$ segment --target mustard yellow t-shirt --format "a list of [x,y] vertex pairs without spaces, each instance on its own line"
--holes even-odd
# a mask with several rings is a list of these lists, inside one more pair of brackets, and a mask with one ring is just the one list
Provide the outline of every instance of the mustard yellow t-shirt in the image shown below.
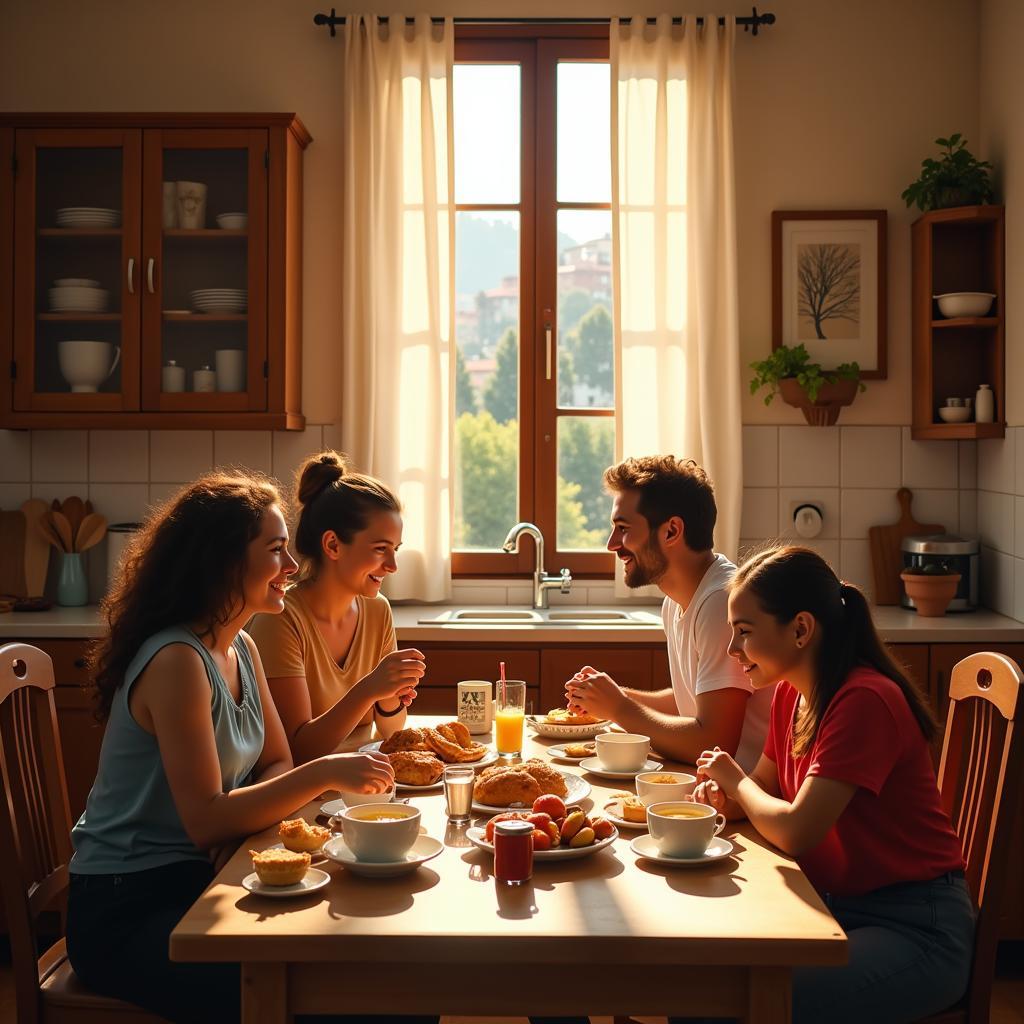
[[[304,677],[308,687],[313,718],[320,716],[346,694],[357,682],[375,669],[381,658],[397,648],[390,605],[384,596],[373,598],[357,597],[358,618],[350,649],[341,665],[333,658],[325,640],[303,599],[301,584],[286,593],[284,610],[280,615],[260,614],[254,618],[248,631],[257,645],[267,678]],[[362,724],[373,722],[372,707],[363,719]]]

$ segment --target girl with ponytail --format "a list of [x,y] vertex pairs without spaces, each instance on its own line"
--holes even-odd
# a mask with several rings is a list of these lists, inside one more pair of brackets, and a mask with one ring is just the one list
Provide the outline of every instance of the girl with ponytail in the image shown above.
[[730,652],[756,688],[776,686],[764,753],[749,777],[723,750],[705,751],[698,760],[699,783],[694,796],[733,817],[746,816],[765,838],[795,858],[849,936],[849,962],[844,967],[804,968],[793,972],[793,1022],[903,1022],[928,1016],[954,1004],[965,992],[973,951],[974,910],[964,878],[961,846],[940,802],[929,746],[937,728],[921,695],[887,651],[876,633],[865,597],[857,587],[841,582],[821,556],[806,548],[785,545],[755,555],[737,571],[729,594]]
[[422,653],[414,649],[398,651],[390,607],[380,591],[384,578],[397,570],[395,557],[402,539],[401,503],[381,480],[349,470],[344,456],[329,450],[307,457],[297,473],[295,549],[300,561],[299,582],[286,595],[283,614],[258,616],[250,626],[266,671],[270,690],[286,730],[295,763],[302,763],[333,751],[357,726],[375,723],[385,737],[405,726],[406,708],[413,701],[426,665]]

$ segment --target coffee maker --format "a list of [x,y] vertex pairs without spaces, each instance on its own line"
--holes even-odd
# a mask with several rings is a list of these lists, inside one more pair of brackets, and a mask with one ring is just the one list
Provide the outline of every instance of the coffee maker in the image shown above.
[[[932,564],[943,564],[949,571],[959,573],[961,577],[956,593],[948,607],[948,611],[972,611],[978,606],[980,546],[978,538],[966,538],[952,534],[935,534],[931,535],[905,537],[901,545],[904,569],[920,569]],[[904,592],[900,600],[903,607],[914,608],[914,603]]]

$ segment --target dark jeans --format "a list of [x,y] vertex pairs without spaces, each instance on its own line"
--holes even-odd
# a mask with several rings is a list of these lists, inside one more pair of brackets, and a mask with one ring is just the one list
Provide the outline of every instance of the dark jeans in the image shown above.
[[[173,962],[168,955],[169,934],[214,877],[212,865],[197,861],[181,862],[149,870],[118,875],[71,875],[67,928],[67,943],[70,962],[82,982],[95,992],[122,999],[179,1024],[234,1024],[240,1020],[240,965]],[[437,1016],[313,1017],[317,1022],[370,1020],[378,1024],[437,1024]]]

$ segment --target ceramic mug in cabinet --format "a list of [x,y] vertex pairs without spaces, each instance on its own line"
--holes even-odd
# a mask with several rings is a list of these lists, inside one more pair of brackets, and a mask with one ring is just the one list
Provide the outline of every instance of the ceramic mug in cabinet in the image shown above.
[[245,352],[240,349],[218,349],[215,353],[216,389],[221,392],[236,392],[243,391],[245,386]]
[[203,183],[184,181],[176,181],[178,227],[188,229],[200,229],[205,228],[206,216],[206,208],[207,186]]
[[85,393],[96,392],[101,384],[112,375],[118,364],[121,352],[121,348],[108,342],[89,340],[67,340],[59,343],[58,348],[59,367],[64,378],[70,386],[73,393]]

